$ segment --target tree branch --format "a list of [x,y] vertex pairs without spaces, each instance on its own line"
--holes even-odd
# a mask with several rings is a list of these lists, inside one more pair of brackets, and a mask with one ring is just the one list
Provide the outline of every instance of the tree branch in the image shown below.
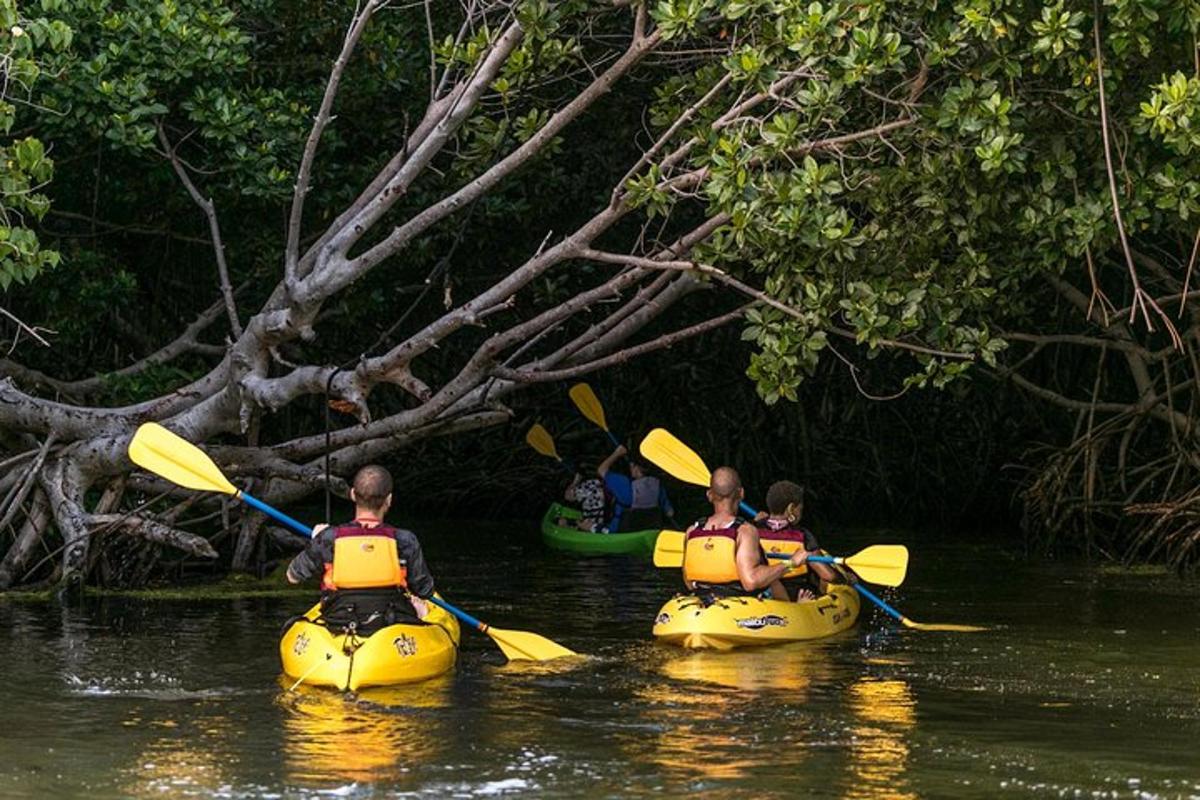
[[309,189],[312,165],[317,147],[324,131],[331,119],[331,110],[340,85],[340,81],[353,52],[375,10],[387,0],[368,0],[362,11],[355,15],[346,34],[341,51],[333,66],[316,116],[303,152],[299,168],[289,216],[285,254],[285,283],[289,292],[295,287],[300,233],[305,197]]
[[225,250],[214,205],[211,199],[204,197],[195,186],[166,135],[163,128],[160,124],[157,130],[159,139],[174,170],[193,200],[201,209],[207,218],[217,265],[220,289],[223,297],[231,328],[235,337],[241,337],[243,331],[237,312],[225,257]]
[[572,379],[597,370],[622,364],[638,356],[670,347],[682,341],[715,329],[744,316],[745,311],[755,304],[748,304],[734,310],[694,325],[591,361],[568,368],[543,371],[497,367],[492,370],[494,376],[524,384],[537,383]]
[[[198,335],[219,319],[225,308],[224,299],[219,299],[188,325],[180,336],[153,353],[123,368],[76,381],[63,381],[11,361],[0,359],[0,368],[27,386],[47,388],[68,396],[88,395],[103,390],[111,379],[136,375],[153,366],[167,363],[186,353],[193,352],[205,355],[222,355],[226,352],[224,346],[204,344],[197,341]],[[234,291],[240,291],[244,286]]]

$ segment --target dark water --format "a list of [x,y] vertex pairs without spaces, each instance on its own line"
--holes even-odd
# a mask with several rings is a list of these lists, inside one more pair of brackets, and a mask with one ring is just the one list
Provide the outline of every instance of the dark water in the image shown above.
[[593,657],[581,663],[507,666],[487,638],[469,632],[456,673],[432,684],[344,696],[318,690],[284,691],[279,678],[277,635],[281,620],[306,608],[306,597],[204,601],[92,600],[73,608],[0,599],[0,651],[5,685],[0,710],[0,797],[204,797],[581,796],[676,795],[862,798],[973,797],[1200,797],[1200,588],[1165,577],[1147,580],[1074,566],[1035,564],[976,542],[928,546],[912,535],[854,535],[836,541],[842,553],[879,540],[909,543],[914,558],[906,585],[885,595],[914,620],[991,624],[986,634],[944,634],[898,629],[879,613],[867,613],[856,629],[834,640],[719,655],[680,651],[650,641],[650,621],[679,578],[636,560],[580,558],[543,550],[531,531],[524,540],[493,525],[471,524],[452,530],[420,529],[439,585],[448,598],[495,625],[536,631]]

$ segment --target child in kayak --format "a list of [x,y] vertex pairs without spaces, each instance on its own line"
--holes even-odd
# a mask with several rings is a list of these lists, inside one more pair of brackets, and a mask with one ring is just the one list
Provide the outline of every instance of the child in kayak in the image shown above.
[[582,513],[579,519],[559,519],[559,526],[574,526],[583,531],[606,534],[608,530],[605,526],[607,515],[607,498],[603,483],[597,478],[585,478],[578,470],[564,493],[564,499],[569,503],[578,505]]
[[[790,481],[776,481],[769,489],[766,497],[768,510],[766,514],[760,513],[756,521],[760,542],[765,552],[818,554],[820,547],[814,534],[799,524],[803,512],[804,490],[802,486]],[[829,565],[814,562],[787,573],[782,581],[783,585],[789,596],[797,600],[809,600],[827,592],[828,583],[840,582],[839,576]]]

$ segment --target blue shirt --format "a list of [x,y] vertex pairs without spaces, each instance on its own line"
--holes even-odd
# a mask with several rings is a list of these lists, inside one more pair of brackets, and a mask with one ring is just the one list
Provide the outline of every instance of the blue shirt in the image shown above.
[[[604,477],[605,487],[613,496],[615,501],[613,517],[608,526],[611,531],[620,530],[620,523],[623,511],[634,506],[634,487],[632,479],[628,476],[609,470]],[[673,508],[670,503],[665,490],[658,479],[653,477],[643,477],[639,481],[652,481],[656,486],[657,506],[668,516],[673,516]]]

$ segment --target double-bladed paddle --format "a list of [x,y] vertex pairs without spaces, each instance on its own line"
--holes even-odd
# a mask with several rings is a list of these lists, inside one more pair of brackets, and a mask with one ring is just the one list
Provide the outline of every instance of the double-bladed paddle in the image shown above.
[[[128,448],[129,457],[137,465],[183,487],[203,491],[211,491],[232,495],[309,538],[313,535],[312,528],[279,511],[262,501],[236,488],[206,454],[196,446],[156,423],[145,423],[138,428]],[[438,597],[424,598],[452,614],[462,621],[491,637],[509,660],[546,660],[578,654],[550,640],[531,632],[495,629]]]
[[[838,557],[813,554],[808,556],[808,562],[847,566],[853,570],[861,579],[871,583],[893,587],[901,585],[906,575],[908,556],[907,548],[902,545],[872,545],[849,557]],[[682,566],[686,533],[678,531],[662,530],[657,538],[654,553],[654,566],[666,568]],[[790,554],[780,553],[766,553],[769,558],[785,559],[790,558]]]
[[[651,431],[643,440],[639,448],[643,456],[676,478],[692,484],[708,487],[712,475],[704,462],[698,455],[665,429],[658,428]],[[854,583],[854,588],[861,594],[903,625],[912,629],[969,632],[987,630],[976,626],[949,624],[920,623],[906,617],[859,583]],[[753,517],[757,512],[742,501],[740,508]]]

